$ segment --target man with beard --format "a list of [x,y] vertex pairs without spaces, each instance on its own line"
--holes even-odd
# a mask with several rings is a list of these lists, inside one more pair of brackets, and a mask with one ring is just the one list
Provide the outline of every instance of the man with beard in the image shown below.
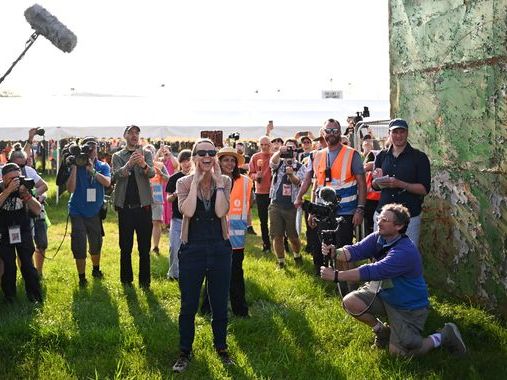
[[[352,244],[353,229],[362,223],[366,199],[366,186],[364,170],[361,158],[358,152],[352,148],[341,144],[341,130],[339,122],[333,119],[328,119],[321,130],[328,147],[314,153],[308,166],[310,170],[308,170],[296,200],[296,205],[301,205],[303,196],[309,187],[312,177],[315,181],[315,192],[319,195],[319,190],[326,186],[334,189],[340,201],[340,207],[337,211],[337,217],[343,217],[343,221],[340,225],[337,246],[341,247],[346,244]],[[319,247],[313,247],[312,252],[316,275],[320,276],[320,268],[324,261],[323,256]],[[309,226],[317,228],[314,218],[310,215]],[[316,196],[316,202],[319,203],[323,201]]]
[[126,142],[125,148],[117,152],[112,156],[113,172],[113,178],[116,183],[114,204],[118,214],[120,256],[120,280],[124,286],[131,286],[133,279],[131,256],[133,244],[134,231],[136,232],[140,259],[139,268],[139,287],[149,289],[151,280],[150,267],[150,257],[152,229],[152,217],[151,204],[152,196],[149,178],[154,177],[153,161],[151,153],[140,146],[140,128],[134,124],[126,127],[124,134]]

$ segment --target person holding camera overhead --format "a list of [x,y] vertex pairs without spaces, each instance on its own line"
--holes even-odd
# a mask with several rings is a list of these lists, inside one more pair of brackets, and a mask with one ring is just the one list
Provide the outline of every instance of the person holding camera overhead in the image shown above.
[[[340,225],[337,248],[352,243],[354,226],[358,226],[362,223],[366,200],[366,189],[365,174],[360,154],[352,148],[341,144],[341,128],[339,122],[333,119],[328,119],[320,130],[327,144],[327,148],[315,152],[308,164],[311,169],[306,172],[306,177],[297,197],[296,205],[302,204],[302,199],[312,181],[308,180],[315,176],[315,189],[317,194],[322,187],[329,186],[335,190],[340,200],[340,207],[337,211],[337,217],[342,216],[344,220]],[[320,268],[323,264],[324,260],[320,247],[315,245],[312,252],[316,275],[320,276]],[[309,225],[314,228],[318,226],[310,214]],[[316,197],[317,204],[321,200]]]
[[35,185],[32,179],[24,178],[18,165],[14,163],[8,163],[2,167],[2,181],[0,185],[0,257],[4,263],[4,272],[1,282],[1,287],[8,302],[13,302],[16,295],[16,252],[21,262],[21,271],[25,284],[25,288],[28,299],[35,303],[43,301],[39,277],[32,261],[34,246],[31,229],[31,215],[38,215],[42,208],[36,198],[32,196],[31,191]]
[[80,148],[81,152],[78,156],[68,156],[65,164],[70,165],[70,174],[66,184],[67,191],[71,194],[68,205],[72,229],[71,234],[71,248],[74,257],[79,278],[79,286],[84,288],[87,284],[86,273],[86,261],[87,239],[89,244],[89,251],[93,265],[92,276],[97,279],[103,279],[103,274],[100,268],[100,259],[103,237],[103,232],[101,216],[101,212],[104,202],[105,188],[109,187],[111,182],[110,168],[108,164],[97,159],[97,140],[93,137],[87,137],[81,140]]
[[296,265],[301,265],[303,261],[300,253],[301,243],[296,228],[296,217],[297,211],[294,205],[301,182],[304,177],[305,169],[303,165],[296,160],[297,154],[297,141],[294,139],[287,139],[284,145],[280,147],[279,151],[273,154],[270,161],[270,166],[272,170],[272,184],[270,190],[270,196],[271,202],[268,209],[270,225],[269,229],[278,263],[278,267],[281,269],[285,267],[284,235],[286,235],[291,245]]
[[151,153],[140,146],[140,128],[135,125],[128,125],[124,131],[124,137],[126,141],[126,147],[112,155],[113,177],[115,184],[114,204],[118,214],[119,239],[120,251],[120,280],[124,286],[131,286],[133,279],[131,256],[133,245],[134,230],[136,232],[139,252],[139,286],[144,289],[149,289],[151,280],[150,265],[150,258],[152,227],[152,213],[151,209],[152,193],[149,179],[155,176],[155,171],[153,167],[153,159]]
[[192,151],[192,155],[195,166],[194,173],[179,179],[176,185],[179,209],[183,216],[181,235],[181,245],[179,253],[179,284],[181,295],[181,304],[179,317],[180,349],[179,357],[173,366],[173,371],[182,372],[186,369],[191,359],[195,330],[195,318],[198,308],[201,288],[205,277],[207,281],[208,296],[212,312],[212,326],[214,346],[223,364],[228,365],[233,364],[227,350],[227,309],[231,272],[232,248],[228,235],[227,214],[229,210],[232,182],[230,177],[222,175],[215,146],[210,139],[202,138],[195,142]]

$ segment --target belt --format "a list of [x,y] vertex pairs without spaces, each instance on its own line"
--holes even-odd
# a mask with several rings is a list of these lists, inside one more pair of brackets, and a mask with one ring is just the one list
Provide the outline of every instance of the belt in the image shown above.
[[129,209],[141,208],[140,207],[142,206],[139,204],[135,204],[131,205],[124,205],[124,208]]

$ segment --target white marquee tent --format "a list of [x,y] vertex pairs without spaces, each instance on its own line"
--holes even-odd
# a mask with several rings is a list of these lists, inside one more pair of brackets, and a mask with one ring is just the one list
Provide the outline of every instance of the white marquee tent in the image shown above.
[[242,139],[254,139],[263,134],[268,120],[273,120],[275,128],[271,135],[283,137],[292,136],[297,132],[311,130],[315,135],[324,121],[332,117],[344,124],[347,117],[368,106],[371,114],[370,120],[389,119],[389,102],[376,100],[372,101],[363,101],[332,99],[298,100],[276,99],[214,100],[183,100],[152,96],[137,97],[99,96],[53,96],[44,98],[24,97],[0,97],[0,140],[17,140],[26,139],[28,129],[35,127],[43,127],[46,131],[46,139],[57,139],[92,135],[100,138],[121,137],[126,125],[135,124],[141,126],[141,136],[146,137],[159,138],[192,139],[198,137],[201,130],[222,130],[225,136],[234,132],[239,132]]

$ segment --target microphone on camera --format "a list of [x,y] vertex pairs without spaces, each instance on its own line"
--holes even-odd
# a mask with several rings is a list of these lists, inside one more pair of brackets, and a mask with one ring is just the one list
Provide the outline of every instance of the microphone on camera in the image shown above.
[[24,14],[27,21],[35,31],[37,33],[45,37],[55,46],[64,52],[70,53],[73,50],[77,43],[77,36],[54,16],[41,6],[35,3],[34,5],[25,10]]
[[50,14],[47,10],[38,4],[34,4],[34,5],[25,10],[24,14],[27,21],[35,31],[26,43],[25,48],[16,60],[12,64],[6,72],[0,79],[0,85],[10,73],[14,67],[21,59],[36,40],[39,35],[43,35],[45,37],[55,46],[64,52],[70,53],[73,50],[77,43],[77,36],[71,31],[54,16]]

